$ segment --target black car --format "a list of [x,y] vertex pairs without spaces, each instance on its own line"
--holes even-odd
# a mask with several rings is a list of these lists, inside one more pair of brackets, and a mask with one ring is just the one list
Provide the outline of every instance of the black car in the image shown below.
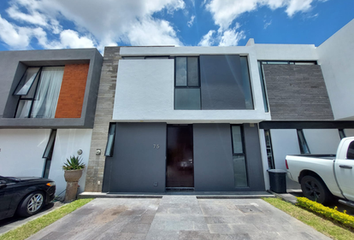
[[48,179],[32,177],[6,177],[0,176],[0,220],[6,218],[11,217],[17,214],[24,217],[27,217],[37,213],[41,210],[42,207],[50,202],[54,199],[55,195],[56,186],[54,181]]

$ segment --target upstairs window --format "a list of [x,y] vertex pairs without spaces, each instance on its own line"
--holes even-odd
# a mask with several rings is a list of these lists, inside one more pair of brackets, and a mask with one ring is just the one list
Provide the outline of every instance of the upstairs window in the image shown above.
[[184,110],[197,110],[201,109],[200,83],[199,78],[199,68],[198,57],[176,57],[175,62],[175,109]]
[[64,67],[31,67],[26,70],[14,92],[13,95],[20,97],[15,116],[17,118],[54,118],[56,110],[59,95],[64,71]]
[[179,110],[235,110],[254,109],[252,97],[250,78],[248,67],[248,60],[246,56],[232,55],[201,55],[193,57],[175,57],[175,82],[174,109]]

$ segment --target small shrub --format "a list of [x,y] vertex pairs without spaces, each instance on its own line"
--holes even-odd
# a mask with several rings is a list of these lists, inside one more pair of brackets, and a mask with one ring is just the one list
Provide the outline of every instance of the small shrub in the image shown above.
[[329,219],[332,219],[339,223],[343,224],[343,225],[351,228],[354,229],[354,217],[347,214],[346,215],[346,211],[343,213],[338,211],[336,206],[333,210],[332,208],[326,207],[319,203],[310,200],[304,197],[297,197],[297,201],[296,205],[300,206],[313,212],[321,215]]
[[63,170],[79,170],[84,168],[85,166],[85,165],[82,161],[82,159],[78,156],[70,156],[70,158],[66,160],[68,161],[63,165]]

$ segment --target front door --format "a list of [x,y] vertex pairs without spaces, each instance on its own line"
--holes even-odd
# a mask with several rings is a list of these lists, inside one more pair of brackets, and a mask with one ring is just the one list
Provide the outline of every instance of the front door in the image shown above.
[[166,188],[171,189],[194,189],[194,173],[193,150],[193,129],[192,125],[167,125],[167,145],[166,180]]

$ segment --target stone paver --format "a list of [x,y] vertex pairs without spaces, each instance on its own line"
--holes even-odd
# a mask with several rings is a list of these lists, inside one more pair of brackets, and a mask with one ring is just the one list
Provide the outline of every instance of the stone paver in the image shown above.
[[178,240],[191,239],[289,239],[330,239],[315,230],[260,199],[198,199],[194,196],[163,196],[163,199],[130,199],[126,198],[106,199],[96,199],[29,238],[31,240],[52,240],[57,239],[74,240],[84,240],[127,239],[166,240],[174,239]]

